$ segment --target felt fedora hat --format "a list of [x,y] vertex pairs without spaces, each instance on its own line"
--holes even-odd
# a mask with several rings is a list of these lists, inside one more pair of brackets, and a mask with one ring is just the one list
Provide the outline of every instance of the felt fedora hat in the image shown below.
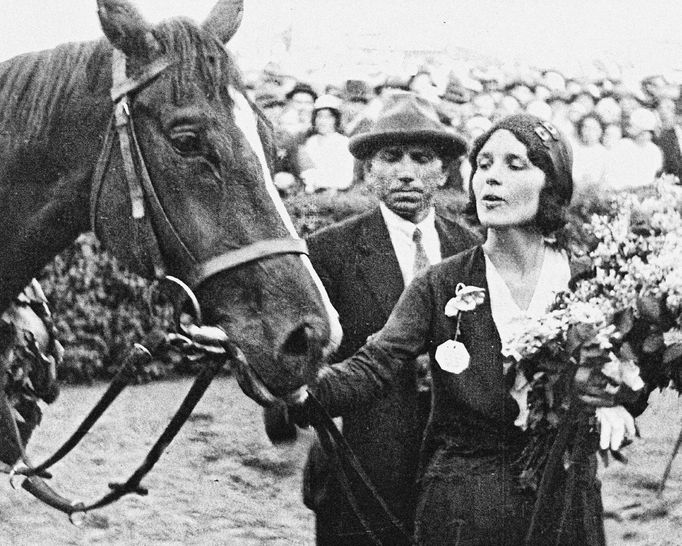
[[415,143],[426,144],[433,147],[439,154],[446,157],[455,158],[467,152],[466,140],[461,136],[441,123],[434,107],[429,101],[413,93],[407,92],[394,93],[384,106],[375,121],[366,132],[355,135],[349,140],[349,149],[353,156],[359,159],[368,159],[381,147],[394,144]]

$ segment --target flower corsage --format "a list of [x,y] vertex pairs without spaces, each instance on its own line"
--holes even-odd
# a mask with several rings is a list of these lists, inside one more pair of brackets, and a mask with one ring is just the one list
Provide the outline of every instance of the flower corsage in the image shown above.
[[441,369],[448,372],[456,374],[462,373],[469,366],[470,356],[464,344],[458,341],[460,330],[460,319],[463,312],[472,311],[485,301],[485,289],[473,286],[469,286],[459,283],[455,290],[455,296],[447,302],[444,311],[446,316],[452,319],[455,324],[453,338],[447,340],[437,347],[435,354],[435,358]]

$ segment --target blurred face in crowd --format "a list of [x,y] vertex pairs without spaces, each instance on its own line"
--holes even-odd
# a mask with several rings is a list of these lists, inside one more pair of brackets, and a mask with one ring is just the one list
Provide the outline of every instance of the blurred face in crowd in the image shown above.
[[318,110],[315,116],[315,128],[316,132],[322,135],[333,134],[336,130],[336,117],[331,109],[325,108]]
[[598,120],[593,117],[585,117],[581,124],[579,134],[582,143],[588,146],[593,146],[600,143],[602,135],[602,127]]
[[419,73],[415,75],[410,83],[410,90],[418,94],[427,98],[432,98],[436,96],[436,87],[428,73]]
[[440,103],[441,111],[447,116],[450,121],[450,125],[455,128],[458,128],[461,124],[463,120],[463,109],[461,104],[456,103],[449,100],[442,100]]
[[521,109],[520,104],[516,98],[510,95],[508,95],[501,98],[497,110],[496,115],[500,117],[505,117],[512,114],[518,113]]
[[314,102],[314,98],[309,93],[299,92],[293,95],[290,100],[290,103],[292,107],[298,114],[299,121],[303,123],[310,123],[311,120]]
[[591,112],[594,108],[595,104],[595,100],[590,94],[586,92],[581,92],[573,101],[582,105],[585,112]]
[[620,124],[609,124],[604,128],[604,133],[602,138],[602,142],[606,148],[610,149],[617,142],[622,138],[622,130]]
[[266,106],[260,107],[266,117],[274,125],[272,126],[277,126],[280,117],[284,109],[284,105],[279,103],[274,103]]
[[526,146],[509,131],[501,129],[492,134],[483,146],[476,157],[476,170],[471,181],[476,203],[476,209],[481,225],[485,227],[502,229],[534,225],[540,203],[540,193],[545,185],[545,173],[529,160]]
[[484,93],[476,96],[473,100],[474,110],[476,114],[490,119],[493,115],[496,109],[495,99],[489,94]]
[[622,113],[627,116],[639,107],[639,103],[635,97],[631,95],[626,95],[620,98],[619,103]]
[[570,121],[575,124],[585,115],[587,114],[589,110],[588,111],[582,102],[575,101],[569,104],[568,111],[568,116]]
[[431,206],[435,191],[446,182],[446,166],[433,148],[425,144],[406,144],[387,145],[378,149],[372,157],[365,164],[365,180],[369,188],[390,210],[406,220],[417,223],[426,217]]

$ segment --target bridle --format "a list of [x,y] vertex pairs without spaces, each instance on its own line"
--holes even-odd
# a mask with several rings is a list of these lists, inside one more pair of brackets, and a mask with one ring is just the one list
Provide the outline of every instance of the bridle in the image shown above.
[[[221,272],[271,256],[283,254],[308,254],[305,241],[294,238],[265,239],[215,256],[202,262],[198,261],[183,241],[162,206],[147,170],[134,130],[130,95],[152,81],[172,64],[164,57],[151,62],[134,78],[127,78],[125,56],[115,48],[113,52],[111,97],[114,104],[114,110],[94,172],[91,192],[90,215],[92,227],[96,234],[100,194],[117,135],[131,206],[131,216],[135,226],[135,244],[152,262],[154,275],[158,280],[169,281],[180,287],[191,304],[194,314],[194,325],[179,325],[182,334],[170,334],[168,339],[185,350],[214,356],[200,372],[177,411],[142,463],[124,483],[109,483],[109,492],[89,503],[70,500],[56,492],[44,480],[52,477],[48,469],[67,455],[83,438],[125,387],[135,379],[137,371],[150,362],[153,357],[143,345],[137,344],[127,353],[105,393],[76,430],[52,455],[37,465],[31,463],[26,453],[4,391],[0,393],[0,423],[9,423],[10,430],[3,431],[7,440],[12,441],[21,461],[9,471],[11,484],[14,476],[25,476],[21,486],[44,503],[69,515],[72,522],[76,523],[75,516],[110,504],[128,494],[147,495],[147,489],[141,486],[141,482],[182,427],[220,369],[228,361],[242,389],[256,394],[255,398],[272,404],[277,400],[249,365],[240,349],[230,341],[224,331],[217,327],[202,325],[202,312],[193,290],[207,279]],[[390,524],[401,532],[407,543],[411,543],[409,536],[373,486],[345,440],[322,405],[311,395],[312,424],[317,432],[323,446],[335,461],[336,475],[356,515],[371,539],[380,545],[356,500],[346,473],[355,474],[374,498]],[[158,239],[163,239],[165,248],[191,266],[182,279],[166,274],[169,269]]]
[[[294,237],[263,240],[199,261],[183,241],[164,209],[149,175],[136,137],[132,115],[132,94],[149,84],[172,64],[165,56],[148,64],[134,77],[127,77],[125,55],[114,48],[112,62],[112,83],[111,96],[114,108],[92,179],[90,206],[91,225],[96,234],[101,190],[117,137],[131,204],[131,215],[134,226],[136,252],[151,260],[154,278],[171,282],[180,287],[191,304],[195,323],[178,326],[181,333],[169,334],[169,340],[183,350],[211,357],[197,377],[177,411],[140,466],[125,483],[109,484],[110,492],[89,503],[69,500],[52,489],[44,480],[52,476],[47,470],[75,447],[123,389],[135,379],[137,371],[150,362],[152,356],[143,345],[137,344],[127,353],[119,370],[103,396],[72,435],[54,454],[38,465],[32,464],[25,453],[16,422],[4,391],[0,392],[0,421],[3,425],[4,440],[12,443],[20,462],[9,471],[11,480],[16,475],[26,476],[21,486],[46,504],[72,516],[108,505],[129,493],[145,495],[148,491],[139,485],[185,422],[220,369],[229,361],[242,389],[254,394],[258,400],[273,404],[276,399],[249,365],[240,349],[229,340],[225,332],[217,327],[202,325],[201,309],[194,293],[196,288],[213,275],[268,257],[285,254],[308,254],[305,241]],[[166,273],[175,269],[163,255],[160,239],[167,254],[181,261],[185,270],[181,272],[183,279]]]
[[[112,62],[112,87],[110,95],[114,105],[113,113],[93,175],[90,202],[90,217],[92,230],[97,234],[100,195],[112,153],[114,140],[118,137],[121,158],[131,204],[131,217],[135,227],[135,251],[146,259],[151,260],[154,276],[158,279],[164,279],[170,271],[174,276],[176,268],[163,255],[169,255],[181,262],[186,268],[181,275],[189,288],[194,290],[209,277],[245,264],[276,255],[287,254],[309,254],[304,240],[292,237],[261,240],[214,256],[204,261],[199,261],[182,239],[163,207],[147,170],[136,136],[132,114],[132,94],[151,82],[172,65],[171,61],[165,56],[149,63],[134,78],[126,75],[126,56],[114,48]],[[163,252],[159,240],[163,241]]]

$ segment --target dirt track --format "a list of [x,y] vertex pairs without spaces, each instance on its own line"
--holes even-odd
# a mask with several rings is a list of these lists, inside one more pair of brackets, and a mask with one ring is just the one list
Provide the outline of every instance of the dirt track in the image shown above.
[[[262,429],[259,408],[242,394],[231,379],[220,379],[211,387],[195,413],[143,484],[150,489],[149,497],[128,497],[116,504],[89,515],[80,529],[71,525],[66,517],[40,504],[23,491],[13,491],[5,479],[0,480],[0,544],[32,545],[149,544],[255,545],[314,544],[313,517],[300,501],[300,472],[311,435],[305,432],[296,445],[284,448],[271,447]],[[653,488],[661,475],[681,424],[682,404],[674,393],[652,396],[652,405],[640,420],[643,439],[629,448],[630,465],[614,464],[603,472],[605,509],[611,514],[606,523],[610,545],[641,546],[682,544],[682,453],[676,461],[662,501],[657,501]],[[109,481],[123,481],[140,462],[189,386],[188,380],[139,386],[127,390],[78,449],[55,468],[54,487],[72,497],[89,500],[103,494]],[[65,388],[59,400],[47,410],[45,421],[31,443],[30,452],[37,461],[70,432],[103,391],[104,386]]]

